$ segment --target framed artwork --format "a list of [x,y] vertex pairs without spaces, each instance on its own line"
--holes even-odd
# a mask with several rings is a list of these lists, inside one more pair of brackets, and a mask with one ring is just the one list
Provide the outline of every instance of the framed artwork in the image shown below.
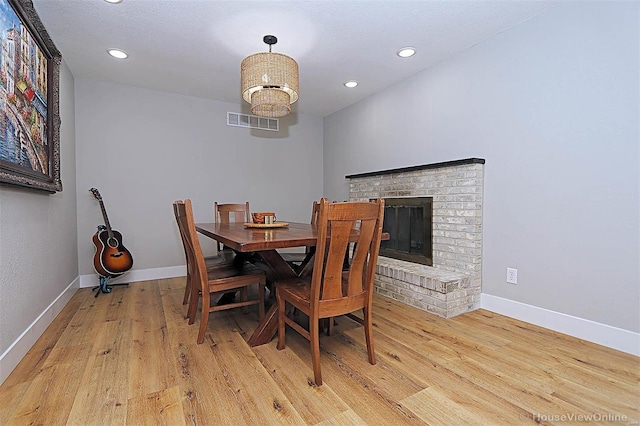
[[48,35],[35,10],[31,0],[0,0],[0,184],[51,192],[62,191],[60,176],[60,159],[59,76],[61,55]]

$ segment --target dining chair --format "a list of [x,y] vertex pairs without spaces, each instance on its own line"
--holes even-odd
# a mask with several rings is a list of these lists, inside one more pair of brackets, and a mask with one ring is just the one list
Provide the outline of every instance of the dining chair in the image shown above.
[[[222,223],[241,222],[239,223],[249,222],[251,217],[249,203],[248,201],[244,203],[222,203],[214,202],[214,222]],[[222,242],[216,242],[218,253],[226,253],[227,257],[235,257],[235,252],[225,247]],[[236,292],[232,292],[225,295],[224,299],[221,302],[233,301]]]
[[[189,311],[190,325],[195,315],[195,310],[198,304],[193,301],[198,299],[198,293],[195,289],[196,283],[200,286],[202,301],[202,309],[199,332],[197,340],[198,345],[203,342],[208,324],[209,314],[218,311],[242,307],[246,308],[251,305],[258,305],[260,319],[264,319],[264,302],[266,279],[266,273],[251,265],[244,265],[240,268],[236,265],[211,269],[207,269],[199,240],[196,231],[191,202],[188,198],[184,200],[176,202],[177,214],[185,236],[187,250],[193,276],[192,281],[191,301],[189,305]],[[211,306],[212,296],[240,290],[242,296],[241,301]],[[258,287],[258,298],[249,300],[248,289],[256,283]]]
[[[310,277],[276,281],[276,297],[278,305],[278,337],[277,350],[285,349],[285,323],[310,341],[315,385],[322,385],[319,342],[320,319],[346,315],[364,326],[368,357],[368,361],[372,365],[376,363],[374,349],[372,311],[373,284],[381,240],[384,209],[384,200],[379,199],[374,202],[355,202],[329,203],[326,198],[321,198],[318,220],[318,238],[315,253],[313,272]],[[305,328],[286,315],[288,304],[309,316],[309,328]],[[343,270],[345,252],[355,232],[357,235],[355,248],[349,269]],[[363,309],[363,318],[359,318],[351,313]]]
[[[305,252],[301,253],[283,253],[281,254],[284,259],[295,268],[299,266],[305,259],[312,247],[306,247]],[[335,322],[334,318],[327,318],[322,321],[323,327],[326,331],[326,335],[332,335]],[[318,217],[320,203],[314,200],[312,208],[311,224],[316,226]],[[343,269],[348,269],[349,266],[351,249],[349,244],[346,249],[343,264]],[[334,203],[338,201],[331,201]]]
[[[295,267],[302,263],[311,249],[307,246],[304,252],[285,252],[281,253],[282,258],[288,263]],[[318,217],[320,203],[314,200],[312,206],[312,213],[310,221],[311,225],[316,225]]]
[[[222,203],[214,202],[214,221],[220,223],[240,222],[241,223],[250,222],[251,218],[249,202],[243,204],[237,203]],[[224,245],[218,241],[218,250],[221,251],[224,249]]]
[[[185,234],[180,222],[177,202],[173,202],[173,206],[174,214],[178,227],[182,242],[185,255],[186,266],[187,266],[185,291],[183,298],[183,305],[188,303],[190,299],[192,280],[191,262],[188,261],[188,254],[186,238]],[[233,266],[234,253],[230,251],[223,251],[218,253],[218,255],[205,257],[205,262],[208,270],[213,268]]]

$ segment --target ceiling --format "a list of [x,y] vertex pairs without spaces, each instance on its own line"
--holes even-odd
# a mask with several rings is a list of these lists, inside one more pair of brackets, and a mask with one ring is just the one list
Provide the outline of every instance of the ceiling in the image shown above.
[[[464,1],[460,0],[420,1],[328,0],[318,1],[124,0],[119,5],[100,0],[33,0],[36,11],[75,78],[98,80],[240,104],[240,64],[243,58],[253,53],[269,51],[262,40],[264,35],[273,34],[279,39],[272,51],[292,56],[298,62],[300,70],[300,99],[293,107],[292,112],[326,116],[394,84],[455,54],[542,13],[557,1],[498,0]],[[114,46],[129,53],[129,59],[117,60],[107,55],[106,50]],[[405,45],[417,48],[416,56],[403,59],[396,56],[396,51]],[[352,78],[360,83],[355,89],[344,88],[343,83]]]

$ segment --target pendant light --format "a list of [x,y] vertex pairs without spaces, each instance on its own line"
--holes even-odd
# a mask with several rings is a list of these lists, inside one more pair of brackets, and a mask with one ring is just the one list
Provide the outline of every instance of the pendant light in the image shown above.
[[243,99],[251,104],[251,113],[258,116],[273,118],[282,117],[290,113],[291,109],[290,105],[298,100],[299,88],[299,80],[298,65],[295,60],[288,56],[283,54],[271,52],[272,46],[277,43],[277,38],[272,35],[267,35],[262,39],[269,47],[269,52],[257,53],[246,57],[241,64],[241,87]]

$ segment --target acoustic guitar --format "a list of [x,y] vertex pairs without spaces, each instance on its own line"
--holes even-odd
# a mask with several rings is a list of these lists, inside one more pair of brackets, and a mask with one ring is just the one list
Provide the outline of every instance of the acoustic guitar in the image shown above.
[[124,246],[122,242],[122,236],[119,231],[112,229],[104,205],[103,200],[99,192],[96,188],[91,188],[90,191],[99,202],[105,225],[98,225],[98,230],[92,239],[95,247],[95,252],[93,261],[93,265],[96,272],[100,277],[114,277],[119,276],[130,270],[133,265],[133,259],[131,254]]

